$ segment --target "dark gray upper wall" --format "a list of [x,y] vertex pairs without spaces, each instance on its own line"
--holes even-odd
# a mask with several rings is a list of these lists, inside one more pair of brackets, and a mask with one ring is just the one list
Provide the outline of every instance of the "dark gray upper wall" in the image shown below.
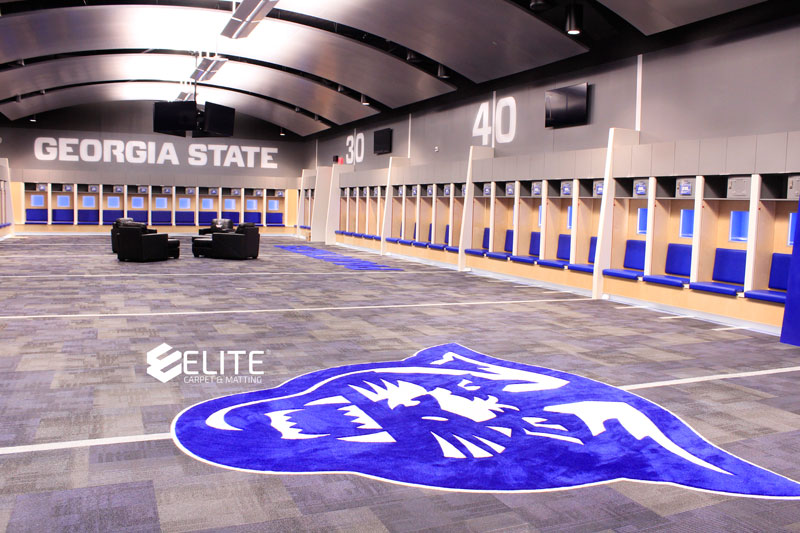
[[[567,151],[602,147],[606,147],[609,127],[633,128],[635,119],[636,59],[632,58],[515,88],[498,90],[494,96],[496,103],[507,96],[515,100],[517,121],[515,138],[509,143],[495,142],[495,156],[499,157],[558,151]],[[473,128],[482,105],[489,109],[489,123],[492,124],[493,93],[489,91],[483,95],[449,105],[406,116],[319,140],[317,160],[320,165],[330,165],[333,155],[346,156],[348,136],[364,133],[366,144],[363,162],[356,162],[356,171],[388,167],[388,155],[373,155],[372,137],[374,130],[388,127],[393,128],[393,156],[405,157],[409,154],[408,141],[410,125],[410,157],[413,165],[468,159],[471,145],[482,145],[484,138],[473,135]],[[589,124],[582,126],[557,129],[544,127],[544,94],[546,90],[588,81],[591,88]],[[490,136],[486,145],[492,145]]]
[[646,143],[677,140],[760,134],[796,130],[800,121],[800,26],[777,28],[773,25],[760,31],[733,39],[707,40],[644,55],[642,101],[642,129],[641,142]]

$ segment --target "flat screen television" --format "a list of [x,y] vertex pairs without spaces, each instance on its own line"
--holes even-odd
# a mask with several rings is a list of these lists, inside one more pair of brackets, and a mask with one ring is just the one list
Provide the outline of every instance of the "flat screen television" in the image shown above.
[[545,127],[552,127],[556,128],[586,124],[588,120],[588,83],[584,83],[545,91]]
[[196,103],[193,101],[185,102],[155,102],[153,116],[153,128],[155,132],[185,137],[186,131],[195,129],[197,124],[197,114]]
[[375,130],[373,137],[373,151],[375,155],[387,154],[392,152],[392,129],[390,128],[379,130]]
[[204,136],[232,136],[234,132],[235,109],[210,102],[206,102],[202,120],[200,128]]

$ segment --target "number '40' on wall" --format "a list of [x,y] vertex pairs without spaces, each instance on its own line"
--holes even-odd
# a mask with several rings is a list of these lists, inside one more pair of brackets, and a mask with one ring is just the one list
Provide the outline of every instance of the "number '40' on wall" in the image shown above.
[[509,96],[498,99],[495,104],[494,113],[490,113],[491,102],[484,102],[480,104],[475,119],[472,132],[473,137],[480,137],[482,146],[489,145],[494,133],[494,140],[498,143],[509,143],[513,141],[516,133],[517,115],[516,101],[513,97]]

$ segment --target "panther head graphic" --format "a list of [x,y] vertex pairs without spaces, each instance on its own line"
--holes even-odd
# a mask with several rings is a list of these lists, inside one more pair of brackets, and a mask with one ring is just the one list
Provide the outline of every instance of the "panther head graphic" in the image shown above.
[[798,483],[736,457],[709,443],[673,414],[651,402],[618,388],[568,373],[506,361],[480,354],[455,343],[427,348],[402,361],[365,364],[326,369],[294,378],[277,388],[212,399],[187,408],[175,418],[172,427],[173,440],[185,452],[201,461],[232,469],[268,473],[349,472],[390,481],[443,489],[470,491],[538,491],[570,488],[624,479],[637,481],[675,484],[699,490],[760,497],[800,498]]

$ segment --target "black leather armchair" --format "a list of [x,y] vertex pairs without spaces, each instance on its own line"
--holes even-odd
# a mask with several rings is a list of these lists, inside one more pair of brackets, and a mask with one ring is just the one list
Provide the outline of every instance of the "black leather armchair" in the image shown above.
[[154,234],[158,232],[154,229],[148,229],[144,223],[136,222],[131,218],[117,218],[110,231],[112,248],[112,253],[118,253],[118,241],[119,229],[122,227],[129,227],[138,228],[142,234]]
[[211,226],[208,228],[202,228],[198,231],[200,235],[206,235],[216,233],[232,233],[234,230],[232,221],[229,219],[220,218],[222,219],[212,219]]
[[209,237],[194,237],[192,243],[192,250],[195,257],[201,256],[214,258],[237,259],[257,258],[259,253],[260,237],[258,228],[252,223],[244,223],[239,225],[234,233],[214,233]]
[[120,226],[118,237],[118,260],[123,261],[145,262],[166,260],[170,257],[179,258],[179,246],[180,242],[176,239],[169,239],[168,234],[142,233],[141,228],[137,227]]

